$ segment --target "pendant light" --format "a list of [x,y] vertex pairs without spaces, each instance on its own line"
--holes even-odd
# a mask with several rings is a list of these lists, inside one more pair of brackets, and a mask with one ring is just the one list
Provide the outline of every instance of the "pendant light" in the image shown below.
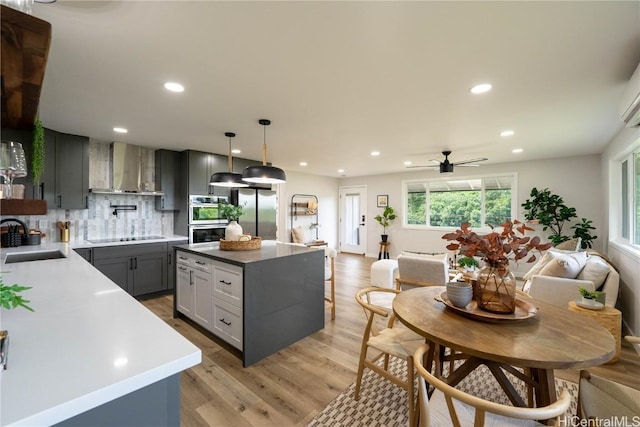
[[277,184],[286,182],[286,174],[282,169],[272,166],[268,166],[266,160],[267,156],[266,135],[266,126],[270,125],[270,120],[264,119],[260,119],[258,124],[263,125],[263,148],[262,150],[263,162],[262,166],[249,166],[245,168],[242,175],[242,180],[253,183]]
[[250,185],[242,180],[242,174],[232,172],[233,163],[231,151],[231,139],[237,135],[231,132],[226,132],[225,134],[229,139],[228,166],[228,172],[218,172],[211,175],[209,185],[213,186],[226,187],[230,188],[233,187],[247,187]]

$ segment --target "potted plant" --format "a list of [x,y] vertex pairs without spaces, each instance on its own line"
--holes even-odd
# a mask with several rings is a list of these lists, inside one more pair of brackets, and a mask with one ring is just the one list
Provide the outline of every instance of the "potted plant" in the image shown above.
[[595,305],[598,299],[602,296],[602,292],[598,291],[591,291],[581,286],[580,285],[579,290],[579,291],[582,297],[582,302],[587,305]]
[[517,220],[507,221],[500,225],[501,231],[491,225],[492,230],[489,234],[481,236],[472,231],[468,222],[462,223],[461,228],[452,233],[447,233],[441,237],[451,242],[447,245],[447,249],[453,251],[459,250],[461,254],[467,257],[480,256],[486,265],[479,271],[474,293],[478,300],[478,307],[489,312],[504,314],[513,313],[515,309],[515,276],[509,270],[509,260],[517,261],[524,260],[529,263],[535,261],[536,257],[533,251],[541,252],[551,247],[552,243],[541,243],[541,238],[525,236],[525,231],[533,231],[534,229]]
[[581,222],[570,227],[574,230],[573,236],[563,235],[563,229],[565,223],[577,217],[576,209],[565,205],[562,197],[552,193],[548,188],[540,190],[534,187],[530,193],[530,199],[528,199],[521,205],[525,210],[525,218],[528,222],[536,220],[543,225],[543,231],[549,229],[553,232],[548,238],[555,246],[572,238],[581,238],[581,247],[584,249],[592,247],[592,242],[598,237],[590,235],[590,230],[595,230],[591,221],[585,218],[581,218]]
[[34,187],[34,199],[42,199],[44,196],[41,191],[40,182],[44,168],[45,156],[45,143],[44,130],[40,119],[36,119],[33,132],[32,155],[32,162],[31,166],[32,178],[32,183]]
[[381,237],[382,242],[387,242],[388,236],[386,232],[386,228],[391,224],[391,222],[397,218],[393,208],[389,206],[386,206],[382,214],[374,217],[374,218],[383,228],[383,233]]
[[474,257],[468,256],[465,256],[458,258],[458,266],[463,269],[468,271],[472,271],[480,267],[478,262]]
[[229,223],[225,229],[225,240],[230,241],[234,241],[239,240],[243,233],[242,227],[237,222],[243,213],[243,209],[246,204],[242,205],[235,205],[228,203],[224,203],[220,205],[220,213],[221,217],[229,220]]

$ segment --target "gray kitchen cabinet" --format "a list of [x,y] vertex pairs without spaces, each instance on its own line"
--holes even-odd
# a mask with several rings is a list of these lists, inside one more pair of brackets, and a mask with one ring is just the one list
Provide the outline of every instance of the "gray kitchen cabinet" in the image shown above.
[[227,170],[227,157],[222,155],[202,152],[192,150],[188,150],[182,153],[187,157],[187,194],[199,195],[214,194],[214,187],[209,186],[209,180],[211,175],[216,172],[223,172]]
[[184,241],[169,242],[167,252],[167,289],[172,290],[175,285],[175,278],[174,274],[175,270],[175,248],[176,246],[188,244],[188,240],[182,240]]
[[93,249],[91,248],[76,248],[73,250],[85,259],[85,260],[91,264],[93,264]]
[[89,181],[89,138],[70,134],[58,133],[55,145],[55,202],[53,207],[64,209],[84,209],[88,208]]
[[180,153],[176,151],[160,149],[155,151],[155,183],[156,191],[161,191],[165,194],[156,198],[156,210],[178,210],[182,207],[177,202],[177,193],[180,183]]
[[167,243],[150,243],[148,244],[124,245],[94,248],[93,265],[104,274],[130,294],[134,296],[140,296],[168,290],[167,271]]

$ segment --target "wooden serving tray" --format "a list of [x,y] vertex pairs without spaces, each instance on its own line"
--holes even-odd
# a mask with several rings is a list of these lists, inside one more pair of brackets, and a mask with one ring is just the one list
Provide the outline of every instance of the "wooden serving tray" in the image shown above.
[[220,240],[220,250],[237,251],[255,250],[261,248],[261,238],[257,236],[253,236],[251,240],[245,241],[227,241],[223,239]]
[[501,314],[493,313],[480,309],[475,300],[471,301],[466,307],[462,308],[454,306],[448,298],[446,290],[439,295],[440,300],[450,309],[458,313],[470,318],[481,321],[493,323],[500,323],[513,322],[525,320],[535,316],[537,312],[537,308],[530,303],[522,299],[516,298],[516,308],[514,313],[510,314]]

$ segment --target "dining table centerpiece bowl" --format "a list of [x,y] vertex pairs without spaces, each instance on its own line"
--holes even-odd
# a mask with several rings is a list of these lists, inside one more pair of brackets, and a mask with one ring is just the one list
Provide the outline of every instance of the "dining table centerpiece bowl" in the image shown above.
[[446,286],[447,297],[452,304],[456,307],[463,308],[467,306],[472,300],[472,285],[468,283],[464,282],[448,282]]
[[445,234],[441,237],[450,242],[446,247],[449,250],[458,250],[463,255],[469,257],[479,256],[485,264],[480,270],[473,286],[475,286],[474,295],[476,295],[478,308],[490,312],[500,314],[511,314],[515,312],[516,306],[516,278],[510,270],[510,262],[525,262],[530,263],[536,260],[535,252],[539,253],[552,247],[552,243],[542,243],[538,236],[531,237],[524,234],[535,229],[522,222],[507,220],[499,226],[490,225],[491,230],[488,234],[480,235],[472,230],[469,222],[462,223],[460,228],[454,232]]

